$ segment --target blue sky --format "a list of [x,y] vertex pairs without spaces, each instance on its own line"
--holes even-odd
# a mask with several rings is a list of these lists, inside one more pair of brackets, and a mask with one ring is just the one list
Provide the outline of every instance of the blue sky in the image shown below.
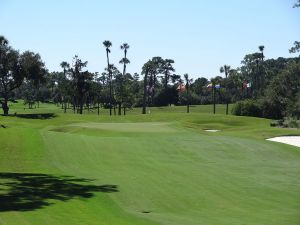
[[95,1],[81,0],[43,0],[0,0],[0,34],[5,36],[13,47],[22,51],[29,49],[39,53],[50,71],[61,70],[59,66],[61,61],[71,62],[73,57],[76,53],[84,60],[88,61],[88,70],[92,72],[102,72],[106,64],[105,50],[101,43],[105,40],[109,40],[113,43],[111,61],[119,66],[118,62],[123,56],[119,46],[126,41],[130,46],[128,54],[131,63],[128,67],[128,72],[136,72],[140,73],[142,65],[150,58],[154,56],[160,56],[164,58],[171,58],[175,60],[176,73],[181,74],[188,73],[194,78],[203,76],[208,78],[219,74],[219,67],[225,63],[237,68],[245,54],[255,52],[259,45],[265,45],[265,54],[267,58],[287,57],[294,56],[287,52],[295,40],[300,40],[300,8],[291,8],[296,0],[217,0],[213,1],[205,0],[126,0]]

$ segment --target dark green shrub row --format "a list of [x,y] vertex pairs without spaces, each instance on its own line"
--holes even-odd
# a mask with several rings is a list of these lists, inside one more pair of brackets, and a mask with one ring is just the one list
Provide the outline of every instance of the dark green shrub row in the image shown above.
[[249,100],[240,101],[235,104],[232,109],[232,114],[240,116],[247,116],[260,117],[274,119],[279,119],[283,118],[286,113],[284,108],[279,104],[274,103],[266,99],[261,99],[257,100],[247,99]]

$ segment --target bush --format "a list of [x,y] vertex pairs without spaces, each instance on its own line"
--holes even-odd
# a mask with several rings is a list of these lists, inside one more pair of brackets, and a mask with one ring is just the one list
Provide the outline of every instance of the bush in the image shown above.
[[260,103],[259,101],[251,100],[250,99],[248,100],[240,101],[236,103],[233,107],[232,112],[233,115],[244,116],[262,117],[262,108],[259,103]]
[[262,115],[263,118],[276,119],[282,119],[284,115],[284,109],[281,105],[271,101],[266,98],[262,99],[260,99],[258,105],[259,105],[261,109]]
[[169,87],[166,89],[164,89],[159,92],[155,97],[154,100],[154,105],[157,106],[166,106],[170,104],[174,104],[177,103],[178,99],[178,93],[175,87]]
[[285,117],[284,119],[279,120],[275,120],[271,121],[270,126],[272,127],[276,127],[293,128],[300,128],[300,120],[298,120],[294,118],[289,117]]
[[285,118],[283,123],[283,127],[294,128],[300,128],[300,120],[299,120],[292,118],[288,117],[290,118]]
[[181,92],[183,93],[179,93],[178,104],[179,105],[186,105],[188,101],[190,105],[196,105],[201,103],[200,97],[195,94],[196,93],[190,92],[188,97],[187,92]]
[[282,119],[284,115],[284,109],[281,105],[271,101],[266,98],[255,100],[250,99],[237,102],[233,107],[232,112],[233,115],[243,116],[247,116],[260,117],[272,119]]
[[270,122],[270,126],[273,127],[283,127],[283,124],[284,120],[273,120]]

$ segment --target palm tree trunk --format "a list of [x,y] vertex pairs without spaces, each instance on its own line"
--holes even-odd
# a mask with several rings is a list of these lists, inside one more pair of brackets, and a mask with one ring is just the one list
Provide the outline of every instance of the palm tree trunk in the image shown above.
[[100,112],[100,107],[99,98],[98,96],[97,103],[97,113],[99,116]]
[[76,112],[76,100],[74,95],[73,100],[73,111],[75,115]]
[[108,67],[109,79],[110,85],[109,83],[110,89],[109,101],[110,113],[110,117],[112,114],[112,79],[111,75],[112,76],[110,68],[108,50],[106,51],[107,55],[107,61]]
[[190,110],[189,100],[190,96],[189,98],[189,91],[187,87],[187,112],[188,114],[190,112],[189,108]]
[[112,114],[112,79],[110,75],[110,94],[109,101],[110,113],[110,117]]
[[[123,71],[123,76],[121,80],[121,88],[120,86],[121,90],[121,94],[120,92],[121,98],[121,104],[118,106],[120,107],[119,110],[120,114],[118,115],[121,115],[121,109],[123,102],[123,79],[125,79],[126,69],[126,63],[124,60]],[[125,48],[124,53],[124,57],[126,60],[127,55],[127,51]]]
[[228,115],[228,104],[229,106],[228,101],[228,84],[227,79],[228,75],[228,71],[226,69],[225,74],[226,78],[225,83],[225,91],[226,89],[225,94],[225,96],[226,100],[225,98],[226,102],[226,115]]
[[147,91],[147,81],[148,71],[146,71],[144,78],[144,88],[143,103],[142,114],[146,114],[146,107]]
[[119,115],[123,114],[121,112],[122,107],[122,103],[120,101],[118,104],[118,115]]
[[228,115],[228,109],[229,105],[227,101],[226,106],[226,115]]
[[216,93],[215,87],[213,84],[213,112],[215,115],[216,111],[216,97],[215,99],[216,94],[215,91]]

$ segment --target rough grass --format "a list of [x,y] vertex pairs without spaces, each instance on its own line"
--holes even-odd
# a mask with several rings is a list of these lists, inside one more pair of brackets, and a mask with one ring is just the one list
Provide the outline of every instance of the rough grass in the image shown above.
[[[300,221],[300,151],[297,147],[265,141],[265,138],[280,135],[300,134],[299,130],[274,128],[269,126],[269,120],[254,118],[207,114],[211,106],[193,106],[191,115],[184,113],[185,107],[152,108],[150,115],[139,115],[140,109],[134,109],[125,117],[89,114],[85,115],[63,114],[60,109],[52,105],[41,105],[41,109],[27,110],[25,114],[48,113],[55,113],[56,117],[40,118],[0,117],[0,123],[7,127],[0,130],[0,224],[10,225],[27,224],[31,225],[50,224],[100,225],[105,224],[137,224],[196,225],[200,224],[223,225],[233,224],[270,225],[298,225]],[[24,110],[20,103],[11,107],[19,114]],[[208,133],[203,129],[220,129],[218,133]]]

